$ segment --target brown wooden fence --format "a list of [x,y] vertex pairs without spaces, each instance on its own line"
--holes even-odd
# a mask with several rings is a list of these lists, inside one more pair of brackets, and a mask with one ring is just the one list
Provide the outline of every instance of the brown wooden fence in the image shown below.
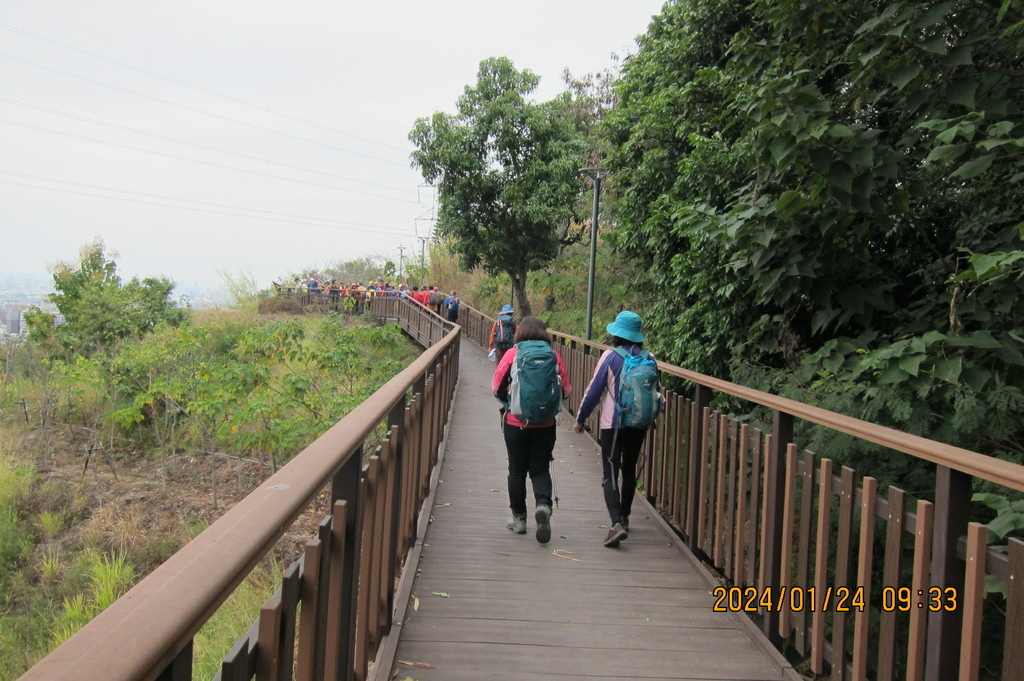
[[[716,595],[719,609],[749,613],[778,647],[806,659],[809,671],[842,680],[978,679],[983,664],[987,677],[1024,681],[1024,542],[1013,540],[1006,555],[985,546],[985,527],[970,521],[970,497],[974,479],[1024,492],[1024,467],[858,420],[661,363],[663,375],[688,382],[688,395],[667,391],[667,409],[647,443],[643,482],[646,496],[724,580]],[[352,678],[364,679],[391,623],[396,579],[412,542],[456,386],[460,332],[436,315],[404,300],[384,297],[367,302],[377,317],[396,320],[427,349],[422,356],[193,541],[30,671],[23,679],[191,679],[192,637],[325,485],[330,485],[333,510],[249,632],[239,640],[224,662],[221,679],[286,679]],[[798,419],[889,448],[894,456],[912,456],[935,464],[933,488],[916,496],[896,488],[879,491],[876,480],[801,449],[792,437]],[[605,345],[555,333],[556,344],[576,389],[568,407],[574,413]],[[772,413],[771,423],[762,429],[710,407],[716,391]],[[485,347],[493,320],[464,304],[460,312],[461,334]],[[1007,580],[1010,595],[1004,604],[987,604],[982,591],[986,574]],[[1003,651],[983,648],[983,631],[1004,631]],[[365,464],[362,450],[382,429],[387,434]]]
[[321,522],[318,534],[306,544],[303,557],[286,570],[280,590],[263,606],[259,619],[228,653],[219,676],[223,681],[257,679],[301,679],[366,679],[373,657],[391,626],[396,580],[415,541],[417,524],[444,434],[457,380],[460,336],[458,328],[403,300],[381,297],[367,300],[367,308],[379,318],[398,321],[426,350],[417,360],[294,458],[279,471],[22,677],[26,681],[49,679],[124,681],[192,679],[193,637],[323,488],[329,487],[333,513]]
[[[1014,491],[1024,491],[1024,467],[660,363],[662,375],[688,382],[689,396],[666,390],[667,409],[647,443],[643,482],[647,497],[678,530],[693,551],[704,558],[724,579],[717,605],[724,611],[743,611],[755,619],[775,646],[807,661],[808,671],[841,680],[977,680],[983,663],[987,678],[1024,681],[1024,541],[1010,540],[1008,555],[986,547],[986,529],[969,516],[973,482],[980,479]],[[801,449],[792,439],[797,419],[891,449],[891,456],[911,456],[935,464],[932,487],[915,495],[894,487],[879,491],[876,479],[846,467],[836,471],[832,460]],[[574,414],[605,345],[555,332],[556,345],[567,366],[574,389],[568,408]],[[773,417],[763,430],[710,407],[715,392],[744,400],[753,411],[768,409]],[[486,347],[493,319],[464,305],[459,320],[467,337]],[[1009,584],[1009,600],[985,599],[984,576],[995,575]],[[1004,632],[1004,645],[981,660],[983,630]],[[594,413],[590,423],[596,428],[600,414]]]

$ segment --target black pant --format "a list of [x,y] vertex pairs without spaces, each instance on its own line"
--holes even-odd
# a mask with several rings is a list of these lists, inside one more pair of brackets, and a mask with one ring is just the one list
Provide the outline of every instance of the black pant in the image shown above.
[[[605,501],[612,524],[619,523],[630,515],[632,502],[635,496],[637,478],[636,467],[647,431],[646,429],[628,428],[620,428],[616,436],[616,429],[601,429],[599,438],[602,454],[603,478],[602,483]],[[618,479],[621,472],[621,483]]]
[[532,428],[523,428],[505,423],[503,430],[508,457],[508,470],[507,483],[510,507],[514,515],[524,516],[527,510],[526,501],[526,475],[530,475],[536,505],[552,505],[552,481],[550,473],[550,462],[553,458],[552,452],[556,439],[556,428],[553,423],[550,427]]

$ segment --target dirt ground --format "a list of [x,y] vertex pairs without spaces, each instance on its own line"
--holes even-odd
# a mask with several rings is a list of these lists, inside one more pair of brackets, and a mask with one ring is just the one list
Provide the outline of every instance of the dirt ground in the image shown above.
[[[141,557],[151,570],[184,542],[223,515],[233,505],[273,474],[273,463],[192,452],[153,458],[115,447],[89,451],[89,445],[64,436],[34,431],[20,434],[26,440],[21,451],[49,452],[36,455],[37,486],[32,499],[37,511],[59,511],[68,521],[61,537],[50,539],[65,545],[103,544]],[[324,489],[275,546],[274,554],[282,570],[301,555],[306,540],[313,536],[329,505],[328,492]]]

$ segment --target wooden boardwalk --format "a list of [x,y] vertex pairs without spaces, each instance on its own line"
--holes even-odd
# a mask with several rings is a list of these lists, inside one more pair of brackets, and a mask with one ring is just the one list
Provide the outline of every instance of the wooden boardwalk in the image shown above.
[[480,348],[463,340],[459,386],[453,421],[432,501],[432,519],[417,547],[419,572],[404,583],[398,596],[397,623],[385,644],[375,679],[466,681],[473,679],[582,681],[588,679],[794,679],[799,678],[749,621],[732,614],[712,612],[714,581],[639,494],[633,508],[629,538],[614,550],[601,545],[609,524],[600,488],[601,471],[598,449],[589,436],[573,434],[571,415],[562,415],[554,457],[555,491],[560,500],[552,518],[552,540],[544,546],[535,541],[532,492],[528,492],[528,534],[516,535],[507,530],[506,454],[498,423],[498,404],[490,394],[489,384],[494,365]]

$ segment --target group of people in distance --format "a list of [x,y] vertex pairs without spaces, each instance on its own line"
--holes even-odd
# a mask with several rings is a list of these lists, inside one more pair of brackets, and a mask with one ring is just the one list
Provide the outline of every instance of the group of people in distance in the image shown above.
[[[541,402],[553,394],[552,403],[568,398],[572,388],[562,358],[551,346],[551,337],[543,321],[534,316],[528,316],[516,323],[511,306],[505,304],[492,327],[489,344],[490,357],[497,362],[491,385],[493,394],[501,403],[502,426],[508,461],[507,483],[511,516],[506,523],[507,529],[518,534],[527,533],[527,475],[531,480],[535,503],[536,540],[542,544],[550,541],[553,486],[550,468],[556,436],[555,404],[554,413],[531,409],[530,401]],[[602,544],[615,548],[628,537],[630,514],[636,490],[638,460],[650,423],[641,426],[631,425],[624,410],[622,393],[634,389],[623,383],[624,374],[641,362],[656,366],[654,356],[643,349],[645,340],[640,315],[624,310],[606,328],[613,346],[603,353],[583,397],[575,420],[574,431],[581,434],[595,408],[601,406],[599,441],[603,468],[602,487],[611,526]],[[654,383],[655,419],[662,403],[655,373]]]
[[410,288],[404,283],[396,285],[385,282],[370,281],[366,283],[331,280],[322,281],[317,274],[306,279],[295,278],[292,286],[279,286],[278,288],[286,292],[325,300],[331,303],[341,302],[346,308],[361,311],[361,301],[375,296],[406,297],[417,302],[453,322],[457,321],[460,303],[456,290],[451,290],[450,294],[445,294],[436,286],[414,286]]

